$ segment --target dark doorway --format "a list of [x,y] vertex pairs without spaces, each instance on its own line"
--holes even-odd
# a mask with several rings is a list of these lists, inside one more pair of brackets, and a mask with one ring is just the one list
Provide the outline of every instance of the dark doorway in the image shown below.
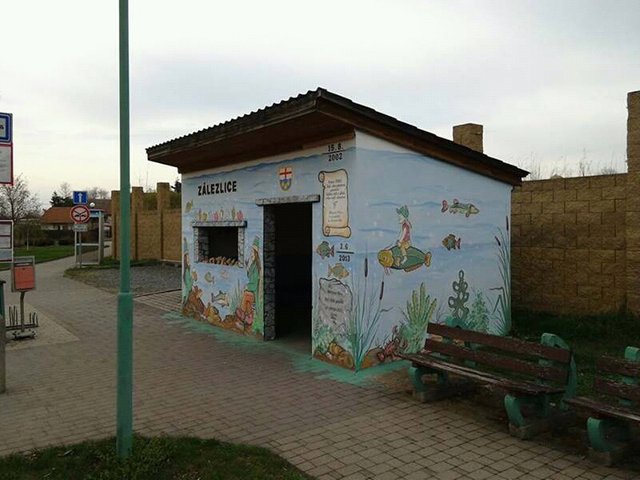
[[275,276],[275,337],[288,339],[308,347],[311,341],[312,275],[312,213],[311,202],[273,205],[275,232],[274,238]]

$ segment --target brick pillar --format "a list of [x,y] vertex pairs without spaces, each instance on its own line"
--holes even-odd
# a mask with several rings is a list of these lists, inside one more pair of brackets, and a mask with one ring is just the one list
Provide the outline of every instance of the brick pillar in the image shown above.
[[112,229],[111,248],[111,255],[113,259],[119,259],[119,235],[120,207],[120,191],[111,191],[111,225]]
[[637,200],[640,189],[640,91],[628,93],[627,101],[628,111],[627,134],[627,160],[628,172],[627,176],[626,227],[626,275],[627,307],[630,312],[640,316],[640,204]]
[[263,300],[264,336],[264,340],[275,340],[275,278],[276,274],[275,261],[275,211],[273,206],[265,206],[263,210],[263,232],[264,236],[263,247],[263,269],[264,273],[263,280],[263,288],[264,296]]
[[138,212],[142,211],[144,206],[143,201],[143,187],[132,187],[131,198],[131,241],[130,245],[131,253],[131,260],[139,260],[138,245]]
[[164,211],[169,209],[170,205],[170,196],[171,192],[169,183],[161,182],[157,183],[156,192],[158,222],[159,228],[159,259],[163,260],[165,259],[164,248]]
[[458,125],[453,127],[453,141],[464,146],[482,153],[483,151],[483,126],[479,124],[468,123],[466,124]]

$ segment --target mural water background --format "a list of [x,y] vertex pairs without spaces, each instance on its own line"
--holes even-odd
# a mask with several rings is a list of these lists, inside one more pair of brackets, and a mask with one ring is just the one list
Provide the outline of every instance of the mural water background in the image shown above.
[[[334,279],[349,287],[356,304],[356,296],[362,300],[365,280],[371,292],[368,305],[379,317],[369,343],[378,349],[377,360],[385,360],[384,346],[390,344],[402,323],[406,323],[407,304],[421,288],[436,304],[432,320],[443,321],[452,314],[448,299],[454,295],[452,284],[462,271],[468,286],[469,298],[466,305],[471,311],[484,309],[485,322],[481,328],[502,334],[498,308],[500,288],[505,288],[498,259],[499,250],[508,246],[499,244],[498,238],[505,238],[510,206],[510,186],[433,159],[390,145],[369,149],[367,136],[359,135],[356,141],[345,143],[340,162],[330,162],[326,154],[318,150],[295,158],[260,163],[236,170],[186,177],[183,182],[183,236],[189,257],[190,267],[205,310],[208,303],[215,307],[215,323],[225,319],[247,333],[246,325],[241,327],[233,316],[248,279],[246,264],[257,239],[261,260],[263,243],[263,209],[256,205],[256,199],[301,195],[323,195],[323,186],[319,180],[319,173],[343,170],[348,174],[348,219],[351,235],[347,237],[323,235],[323,201],[313,204],[313,284],[314,322],[318,322],[318,300],[320,279]],[[193,221],[240,219],[247,221],[244,246],[245,264],[232,267],[195,262]],[[330,359],[341,355],[351,346],[346,332],[329,332],[323,341],[314,332],[313,349],[326,350]],[[197,195],[198,184],[237,181],[237,192],[223,195]],[[283,168],[291,168],[292,178],[286,193],[280,188],[279,173]],[[381,251],[393,252],[393,263],[385,269],[379,257]],[[261,325],[253,322],[250,331],[262,335]],[[328,338],[337,333],[339,337],[332,346]],[[400,267],[412,263],[412,272]],[[416,258],[426,259],[421,266]],[[480,294],[482,302],[473,303]],[[321,250],[326,242],[327,253]]]

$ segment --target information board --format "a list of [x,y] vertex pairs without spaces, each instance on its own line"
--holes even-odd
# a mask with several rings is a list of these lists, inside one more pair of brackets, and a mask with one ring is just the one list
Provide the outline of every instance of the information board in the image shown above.
[[0,220],[0,262],[12,262],[13,258],[13,222],[10,220]]

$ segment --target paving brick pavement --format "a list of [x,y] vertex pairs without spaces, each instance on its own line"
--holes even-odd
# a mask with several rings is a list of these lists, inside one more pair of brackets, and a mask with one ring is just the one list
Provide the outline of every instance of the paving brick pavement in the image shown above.
[[[407,394],[390,388],[343,383],[300,368],[285,349],[258,342],[243,347],[166,318],[166,313],[147,300],[136,303],[134,339],[135,429],[140,434],[194,435],[265,446],[319,479],[519,479],[617,479],[640,478],[638,471],[595,466],[570,450],[546,445],[544,440],[524,442],[510,437],[502,424],[478,414],[473,405],[460,400],[426,405],[413,402]],[[7,393],[0,396],[0,454],[113,435],[115,430],[115,358],[116,296],[61,276],[70,259],[38,265],[38,290],[27,294],[29,303],[74,335],[79,340],[8,351]]]

